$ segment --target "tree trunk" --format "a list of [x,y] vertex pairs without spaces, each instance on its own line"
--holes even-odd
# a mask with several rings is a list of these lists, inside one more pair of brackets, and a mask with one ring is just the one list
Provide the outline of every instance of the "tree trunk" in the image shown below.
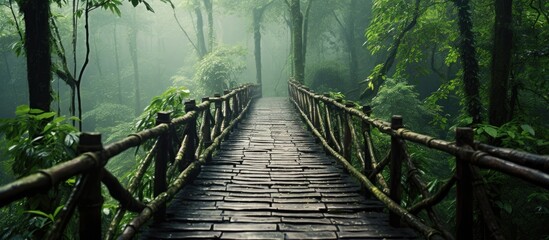
[[[104,78],[101,66],[101,59],[99,57],[98,49],[97,44],[97,40],[95,36],[95,34],[93,38],[94,52],[94,59],[96,63],[96,65],[99,75],[99,76],[102,80]],[[99,35],[98,33],[97,35]]]
[[257,84],[261,86],[261,93],[262,91],[262,77],[261,50],[261,23],[261,19],[263,12],[264,8],[255,8],[253,11],[253,20],[254,42],[254,54],[255,58],[256,76],[256,80]]
[[460,56],[463,68],[463,78],[466,102],[466,110],[470,117],[472,117],[472,124],[476,124],[481,122],[481,103],[479,93],[479,80],[478,73],[479,69],[474,42],[474,36],[472,30],[471,10],[469,4],[469,0],[455,0],[454,2],[458,10],[458,21],[460,33]]
[[51,81],[52,77],[51,68],[52,66],[50,52],[49,3],[49,1],[21,1],[21,11],[23,12],[25,24],[25,46],[27,62],[27,77],[29,93],[29,104],[31,108],[40,109],[44,111],[50,111],[50,104],[52,100],[51,93]]
[[212,51],[214,48],[214,32],[213,13],[213,9],[212,0],[204,0],[204,5],[206,10],[208,22],[208,42],[210,51]]
[[510,68],[513,40],[513,35],[511,27],[512,23],[512,0],[495,0],[495,7],[494,42],[492,52],[491,84],[490,89],[489,116],[489,124],[496,126],[500,126],[510,120],[509,108],[510,106],[508,98],[508,84],[510,72]]
[[195,7],[196,20],[197,18],[196,24],[197,32],[196,30],[197,38],[197,46],[199,51],[198,53],[199,59],[202,59],[207,53],[207,52],[204,35],[203,25],[203,19],[202,12],[200,8],[200,5],[199,5]]
[[293,53],[294,77],[295,80],[301,83],[304,83],[304,67],[303,44],[303,16],[300,9],[300,0],[291,0],[290,5],[290,12],[292,24],[292,33]]
[[348,41],[349,61],[350,66],[349,67],[349,77],[352,84],[356,84],[358,79],[358,59],[356,47],[355,28],[355,20],[357,16],[358,0],[352,0],[349,6],[348,25],[348,29],[349,29],[346,33]]
[[116,22],[114,25],[113,36],[114,44],[115,62],[116,72],[117,80],[118,94],[118,98],[119,104],[122,104],[122,91],[121,80],[120,69],[119,58],[117,40],[117,33]]
[[134,73],[134,77],[135,109],[135,113],[137,117],[141,112],[140,101],[140,92],[139,81],[140,83],[139,75],[137,51],[137,30],[135,27],[130,30],[130,45],[129,43],[131,58],[132,58],[132,62]]
[[312,4],[314,0],[309,0],[306,9],[305,14],[303,18],[303,32],[302,39],[303,37],[302,44],[302,50],[303,66],[305,66],[306,58],[307,47],[308,35],[308,25],[310,10],[312,6]]

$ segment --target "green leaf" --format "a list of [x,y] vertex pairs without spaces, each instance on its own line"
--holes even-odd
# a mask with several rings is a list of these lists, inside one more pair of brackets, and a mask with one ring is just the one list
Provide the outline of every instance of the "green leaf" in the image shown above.
[[52,215],[51,214],[47,214],[41,211],[37,210],[28,210],[24,212],[27,213],[32,214],[44,217],[53,221],[54,221],[54,219]]
[[498,134],[498,133],[497,129],[489,126],[485,126],[484,128],[485,132],[493,138],[496,138]]
[[64,205],[59,205],[61,206],[58,206],[55,210],[53,214],[54,219],[62,209],[63,209]]
[[74,186],[74,185],[76,182],[76,176],[74,176],[70,178],[65,181],[66,184],[70,186]]
[[58,117],[56,118],[50,123],[55,124],[56,124],[61,122],[65,120],[67,118],[63,117]]
[[36,119],[39,120],[51,118],[55,116],[57,114],[54,112],[47,112],[36,116]]
[[469,125],[473,122],[473,118],[471,117],[467,117],[463,119],[462,122],[464,125]]
[[522,123],[521,128],[524,129],[522,130],[527,132],[531,134],[529,135],[535,136],[535,132],[533,128],[529,125],[527,124],[523,124]]
[[496,205],[509,214],[511,214],[513,209],[511,204],[507,202],[503,202],[499,201],[495,203],[497,204]]
[[19,105],[21,106],[17,106],[15,113],[18,116],[23,115],[29,113],[30,109],[31,108],[27,105]]
[[147,10],[154,13],[155,12],[153,8],[152,8],[148,2],[144,1],[143,2],[145,5]]

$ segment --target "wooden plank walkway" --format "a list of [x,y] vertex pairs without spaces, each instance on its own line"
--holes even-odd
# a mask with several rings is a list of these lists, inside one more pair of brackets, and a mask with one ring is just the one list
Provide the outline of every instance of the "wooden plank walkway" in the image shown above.
[[290,102],[285,98],[261,98],[252,108],[250,113],[224,143],[215,158],[202,168],[201,172],[192,184],[186,187],[172,200],[166,221],[149,226],[142,235],[143,238],[154,239],[303,239],[413,239],[417,235],[408,228],[395,228],[388,226],[388,215],[382,211],[382,204],[375,200],[364,198],[359,185],[337,164],[336,160],[326,155],[322,148],[305,128]]

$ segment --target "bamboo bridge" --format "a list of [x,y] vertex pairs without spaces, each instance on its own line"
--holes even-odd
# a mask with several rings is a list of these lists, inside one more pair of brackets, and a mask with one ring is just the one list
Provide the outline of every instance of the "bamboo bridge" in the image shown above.
[[[103,147],[98,134],[83,133],[80,138],[80,156],[0,187],[0,207],[54,187],[73,176],[81,177],[46,237],[51,239],[60,238],[72,216],[77,211],[81,239],[269,239],[473,239],[473,206],[479,206],[479,212],[488,223],[488,232],[498,240],[502,235],[490,206],[477,168],[483,168],[498,171],[538,186],[543,191],[549,190],[549,157],[496,147],[474,141],[472,128],[457,128],[454,143],[404,129],[402,116],[394,115],[390,123],[370,117],[371,108],[317,94],[297,83],[289,80],[289,98],[261,98],[257,85],[246,85],[203,100],[199,105],[193,100],[185,102],[185,115],[171,119],[169,112],[158,113],[157,126],[132,135]],[[417,144],[455,157],[456,169],[437,189],[429,190],[407,150],[407,144]],[[128,186],[124,186],[104,166],[112,157],[137,146],[147,147],[147,154],[140,163]],[[450,192],[455,193],[456,223],[454,231],[449,231],[434,209]],[[103,183],[120,205],[108,227],[102,227]],[[147,202],[135,197],[137,189],[144,184],[143,177],[148,169],[154,172],[154,198]],[[388,146],[377,146],[371,135],[373,128],[388,137]],[[403,195],[415,192],[418,200],[403,206]],[[127,211],[134,212],[129,222],[121,223]],[[379,156],[379,148],[388,150],[384,156]]]

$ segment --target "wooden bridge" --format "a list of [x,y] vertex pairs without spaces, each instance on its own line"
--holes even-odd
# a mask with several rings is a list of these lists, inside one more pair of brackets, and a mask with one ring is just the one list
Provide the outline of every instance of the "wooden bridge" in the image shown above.
[[220,150],[213,160],[207,163],[192,184],[183,189],[172,201],[165,220],[154,224],[145,233],[146,238],[168,238],[274,239],[307,239],[388,238],[407,239],[415,236],[414,232],[408,229],[390,227],[388,223],[388,215],[382,212],[383,205],[378,201],[365,198],[359,185],[336,162],[334,158],[327,156],[323,149],[307,131],[287,98],[262,98],[252,107],[248,116],[222,145]]
[[[502,235],[492,213],[476,167],[493,169],[549,190],[549,157],[496,147],[473,141],[472,128],[458,128],[455,142],[450,142],[413,132],[403,127],[402,118],[394,115],[390,123],[368,117],[371,109],[316,94],[299,84],[289,81],[289,98],[258,98],[257,86],[246,85],[210,98],[204,98],[200,104],[190,101],[185,103],[185,115],[171,118],[169,113],[158,113],[156,126],[103,147],[98,134],[81,134],[79,150],[82,154],[76,158],[11,183],[0,188],[0,206],[49,189],[72,176],[82,176],[48,234],[49,239],[58,239],[78,207],[81,239],[111,239],[117,234],[119,239],[141,238],[164,239],[333,239],[471,239],[473,235],[473,199],[488,224],[488,230],[494,238],[501,239]],[[429,192],[407,151],[406,144],[419,144],[455,156],[457,169],[439,188]],[[141,161],[127,188],[103,167],[111,157],[141,144],[148,149],[148,155]],[[456,191],[456,235],[448,231],[433,208],[455,187]],[[121,203],[108,229],[101,229],[102,183],[107,187],[111,196]],[[133,197],[154,159],[154,200],[145,203]],[[370,132],[375,128],[390,139],[387,147],[376,146]],[[126,211],[139,213],[130,222],[120,225]],[[389,149],[383,158],[376,154],[375,147]],[[402,194],[415,199],[406,206],[402,205]],[[382,174],[387,165],[391,168]]]

